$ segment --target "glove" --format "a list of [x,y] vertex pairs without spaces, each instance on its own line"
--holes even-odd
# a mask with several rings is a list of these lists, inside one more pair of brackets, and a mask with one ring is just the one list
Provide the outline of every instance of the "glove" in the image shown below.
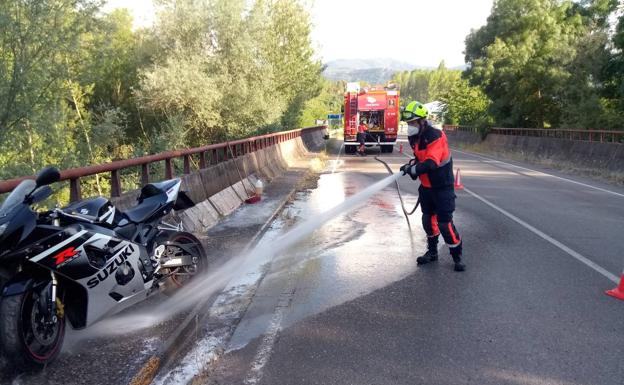
[[419,175],[418,171],[417,170],[417,165],[412,165],[408,163],[408,166],[404,172],[412,178],[412,180],[417,180]]
[[406,175],[408,173],[408,169],[412,166],[411,165],[410,163],[406,163],[400,167],[400,172],[402,172],[402,175]]
[[414,180],[418,179],[418,175],[416,171],[416,166],[410,163],[406,163],[405,165],[401,166],[400,170],[403,174],[404,175],[408,175]]
[[401,175],[405,175],[407,174],[407,170],[409,167],[414,165],[417,164],[417,160],[414,158],[413,158],[409,160],[410,161],[402,166],[401,166],[400,170],[403,174]]

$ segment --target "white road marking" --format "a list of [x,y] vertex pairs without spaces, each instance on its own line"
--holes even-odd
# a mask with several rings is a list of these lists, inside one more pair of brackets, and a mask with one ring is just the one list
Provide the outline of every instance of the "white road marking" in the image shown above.
[[519,218],[470,190],[464,187],[464,191],[506,216],[530,231],[557,247],[576,259],[604,276],[615,283],[619,283],[619,278],[589,259],[541,231]]
[[624,194],[616,192],[610,190],[580,182],[570,179],[554,175],[524,167],[505,162],[495,159],[480,155],[453,149],[453,151],[463,154],[480,158],[485,159],[493,163],[501,163],[513,167],[524,170],[533,172],[553,178],[593,189],[620,197],[624,197]]
[[[616,284],[620,281],[619,277],[613,274],[594,262],[560,242],[541,231],[519,218],[477,194],[470,190],[464,187],[464,191],[506,216],[527,229],[560,249],[587,266],[591,268]],[[582,184],[582,183],[554,176],[553,177],[576,183]],[[624,195],[612,192],[608,190],[603,190],[606,192],[624,196]],[[602,190],[602,189],[588,185],[586,186]],[[543,173],[546,175],[552,176],[553,175]],[[404,156],[409,157],[408,155],[403,154]],[[527,170],[534,171],[534,170],[527,169]],[[466,153],[470,155],[474,154]]]
[[266,364],[271,357],[273,348],[278,335],[282,327],[282,322],[285,310],[290,306],[296,283],[295,278],[295,273],[291,272],[285,289],[280,296],[272,318],[266,333],[256,354],[252,363],[251,368],[243,384],[254,385],[259,383],[263,376],[263,370]]

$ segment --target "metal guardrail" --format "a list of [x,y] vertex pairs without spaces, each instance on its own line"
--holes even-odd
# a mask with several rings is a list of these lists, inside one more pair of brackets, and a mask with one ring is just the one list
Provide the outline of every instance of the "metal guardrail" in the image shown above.
[[545,129],[523,128],[491,128],[488,133],[504,135],[526,136],[552,138],[573,140],[594,142],[607,143],[624,143],[624,131],[600,130],[557,129]]
[[[488,130],[488,134],[510,135],[519,136],[525,136],[551,138],[573,140],[606,143],[624,143],[624,131],[602,130],[559,129],[514,128],[492,128]],[[445,131],[467,132],[474,133],[478,133],[478,129],[474,127],[451,125],[443,125]]]
[[444,131],[463,132],[478,133],[478,129],[475,127],[464,126],[452,125],[443,125],[443,129]]
[[[61,181],[70,180],[70,202],[81,200],[80,178],[110,172],[111,197],[119,197],[122,192],[120,174],[122,170],[133,167],[141,166],[141,185],[149,184],[150,165],[164,161],[165,165],[164,179],[170,179],[174,176],[173,160],[177,158],[183,158],[183,174],[188,174],[192,173],[191,160],[193,156],[198,157],[198,168],[203,169],[210,165],[214,165],[229,160],[229,155],[233,154],[234,158],[302,136],[302,132],[322,129],[326,126],[316,126],[264,135],[188,149],[171,151],[129,159],[115,161],[108,163],[68,169],[61,171]],[[26,176],[8,180],[0,181],[0,193],[10,192],[22,181],[26,179],[34,179],[34,176]]]

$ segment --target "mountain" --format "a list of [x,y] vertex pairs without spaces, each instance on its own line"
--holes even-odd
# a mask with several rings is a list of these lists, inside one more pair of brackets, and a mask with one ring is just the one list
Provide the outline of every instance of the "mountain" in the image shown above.
[[330,80],[363,81],[373,84],[382,84],[391,79],[392,75],[396,72],[416,69],[417,68],[427,68],[389,58],[375,58],[371,59],[340,59],[331,61],[327,63],[323,75]]
[[462,65],[456,66],[449,68],[452,70],[456,70],[465,71],[468,67],[467,63]]

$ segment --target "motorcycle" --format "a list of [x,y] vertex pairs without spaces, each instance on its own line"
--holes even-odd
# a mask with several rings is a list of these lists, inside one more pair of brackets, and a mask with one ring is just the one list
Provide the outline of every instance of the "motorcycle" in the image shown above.
[[0,350],[9,362],[27,369],[39,369],[55,360],[61,350],[67,324],[76,329],[86,328],[105,317],[118,312],[160,291],[170,292],[202,272],[207,266],[206,256],[200,241],[180,226],[166,223],[162,219],[172,211],[190,207],[195,204],[180,190],[181,179],[174,179],[146,185],[142,188],[136,206],[122,212],[106,198],[98,197],[77,202],[64,208],[38,213],[32,207],[49,197],[53,191],[49,185],[60,180],[60,173],[56,168],[46,167],[38,173],[36,180],[23,180],[10,194],[0,208]]

